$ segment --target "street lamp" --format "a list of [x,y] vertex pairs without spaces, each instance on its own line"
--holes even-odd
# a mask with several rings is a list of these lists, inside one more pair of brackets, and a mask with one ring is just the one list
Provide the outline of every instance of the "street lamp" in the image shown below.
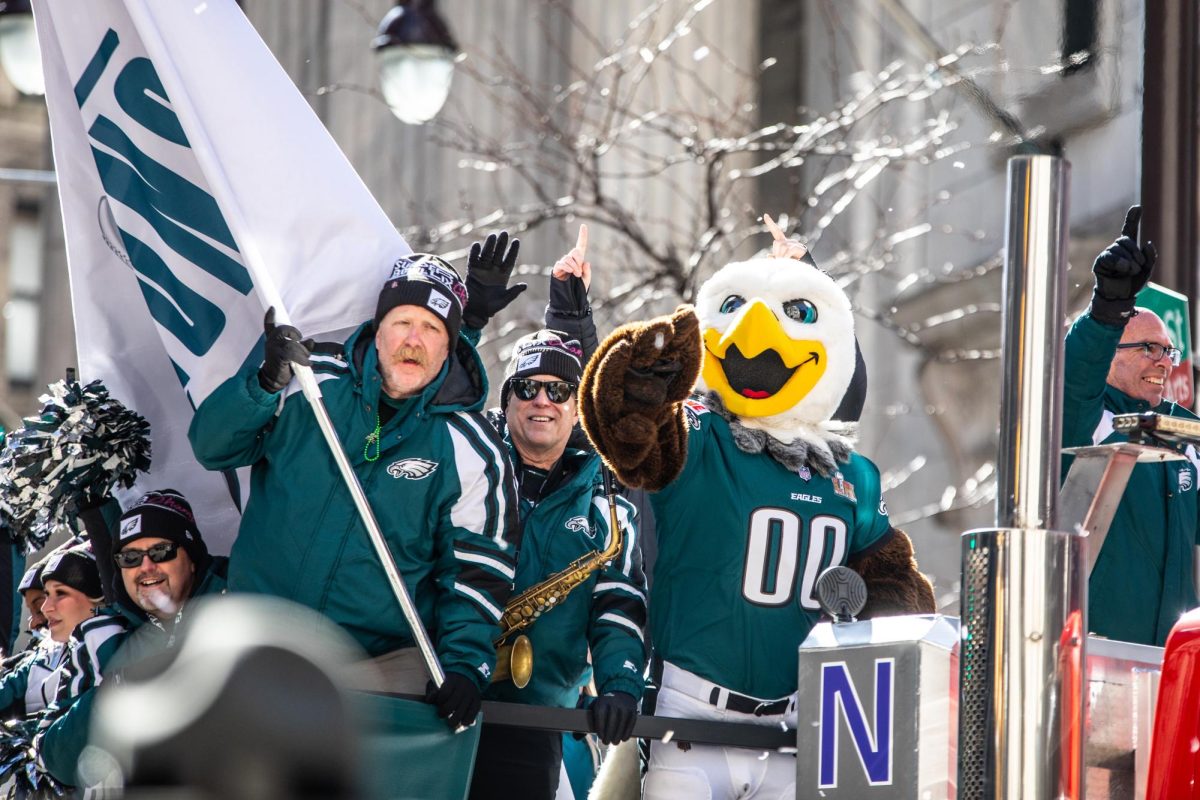
[[372,42],[372,47],[379,55],[382,94],[394,115],[406,124],[421,124],[432,119],[444,105],[449,92],[454,64],[458,51],[445,22],[437,12],[435,0],[400,0],[381,21],[377,35]]
[[0,0],[0,64],[12,84],[22,93],[28,95],[45,95],[45,86],[31,5],[29,0]]

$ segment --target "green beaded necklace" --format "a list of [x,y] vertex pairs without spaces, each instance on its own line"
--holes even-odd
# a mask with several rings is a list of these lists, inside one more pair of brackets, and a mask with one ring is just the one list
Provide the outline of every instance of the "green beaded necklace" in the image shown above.
[[[366,438],[364,446],[364,459],[368,462],[374,462],[378,460],[380,456],[381,432],[381,425],[379,413],[377,411],[375,425],[374,429]],[[374,456],[370,455],[370,449],[373,444],[375,451]]]

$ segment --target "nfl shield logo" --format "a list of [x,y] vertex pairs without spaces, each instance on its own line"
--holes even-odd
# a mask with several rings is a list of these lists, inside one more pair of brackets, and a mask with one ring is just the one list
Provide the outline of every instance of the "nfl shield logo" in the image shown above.
[[807,465],[802,465],[804,466],[799,467],[798,472],[799,477],[806,482],[811,480],[811,471]]

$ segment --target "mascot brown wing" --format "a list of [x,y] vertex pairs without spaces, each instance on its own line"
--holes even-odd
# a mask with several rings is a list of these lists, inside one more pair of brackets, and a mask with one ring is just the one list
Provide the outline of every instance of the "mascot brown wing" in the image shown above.
[[656,491],[664,487],[680,474],[686,459],[687,430],[681,403],[689,396],[698,376],[701,363],[701,342],[698,320],[691,306],[681,306],[674,314],[619,327],[608,336],[590,360],[582,378],[579,395],[582,424],[593,444],[624,485]]
[[904,532],[895,528],[883,547],[847,564],[862,576],[867,586],[869,601],[858,617],[862,618],[908,614],[931,614],[936,612],[936,603],[930,581],[918,571],[911,540]]

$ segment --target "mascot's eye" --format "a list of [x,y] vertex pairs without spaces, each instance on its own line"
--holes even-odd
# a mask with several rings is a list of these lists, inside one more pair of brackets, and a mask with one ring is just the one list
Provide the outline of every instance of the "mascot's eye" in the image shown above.
[[784,303],[783,309],[787,317],[791,320],[806,324],[816,323],[818,316],[817,308],[813,303],[805,299],[796,299]]
[[731,313],[744,305],[746,301],[743,297],[736,295],[729,295],[722,303],[719,310],[720,314],[726,314]]

